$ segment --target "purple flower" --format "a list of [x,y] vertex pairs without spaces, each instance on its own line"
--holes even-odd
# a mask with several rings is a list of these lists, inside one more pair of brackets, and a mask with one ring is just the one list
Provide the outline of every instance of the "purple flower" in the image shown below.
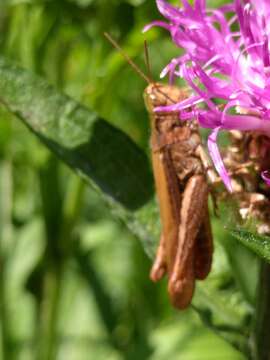
[[161,26],[170,32],[173,41],[179,48],[184,50],[178,58],[174,58],[161,73],[161,78],[168,74],[171,83],[177,77],[184,78],[194,92],[189,98],[177,104],[162,109],[167,111],[178,110],[182,119],[189,119],[196,116],[201,126],[213,129],[208,142],[208,147],[216,168],[228,189],[231,190],[230,179],[224,166],[216,143],[219,130],[227,129],[250,130],[258,131],[270,136],[270,57],[269,48],[270,26],[270,0],[236,0],[217,9],[206,9],[206,0],[194,0],[194,7],[186,0],[182,0],[182,7],[178,8],[163,0],[156,0],[157,6],[166,21],[155,21],[145,27],[144,32],[154,26]]

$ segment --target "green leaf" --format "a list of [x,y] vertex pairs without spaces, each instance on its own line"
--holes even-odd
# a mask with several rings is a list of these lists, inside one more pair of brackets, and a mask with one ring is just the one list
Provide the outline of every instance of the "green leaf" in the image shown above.
[[256,234],[250,232],[246,230],[240,229],[233,229],[235,230],[230,230],[231,234],[245,246],[254,252],[260,257],[268,262],[270,262],[270,239],[269,237]]
[[155,203],[153,199],[153,181],[148,159],[145,153],[131,141],[129,137],[102,119],[95,113],[67,96],[63,95],[41,78],[12,64],[1,56],[0,61],[0,102],[6,106],[10,111],[21,119],[40,139],[49,148],[59,157],[77,172],[93,187],[100,192],[103,199],[110,203],[115,215],[124,221],[133,232],[142,239],[147,252],[153,255],[153,247],[158,231],[157,216]]

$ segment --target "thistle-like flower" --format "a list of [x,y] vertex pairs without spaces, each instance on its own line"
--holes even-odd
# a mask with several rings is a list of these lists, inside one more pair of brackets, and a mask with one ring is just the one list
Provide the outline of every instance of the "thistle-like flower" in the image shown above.
[[[217,145],[217,138],[219,130],[230,129],[261,132],[270,136],[270,55],[269,50],[270,28],[270,0],[236,0],[217,9],[207,9],[205,0],[195,0],[193,7],[187,0],[182,0],[182,7],[178,8],[163,0],[156,0],[157,7],[167,21],[155,21],[145,27],[145,31],[154,26],[161,26],[170,32],[173,41],[179,48],[183,49],[181,56],[172,60],[161,73],[161,77],[169,75],[170,82],[174,82],[176,77],[184,78],[192,89],[192,95],[187,99],[167,108],[163,107],[161,111],[179,111],[181,120],[188,120],[196,116],[201,126],[213,129],[208,140],[208,148],[216,168],[227,188],[231,190],[230,178],[222,161]],[[270,180],[264,175],[266,182]]]

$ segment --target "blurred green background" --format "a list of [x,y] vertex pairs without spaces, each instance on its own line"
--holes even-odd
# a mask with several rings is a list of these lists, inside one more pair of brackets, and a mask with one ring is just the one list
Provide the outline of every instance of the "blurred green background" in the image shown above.
[[[72,360],[105,359],[112,360],[125,359],[238,360],[248,358],[247,345],[254,305],[257,271],[257,259],[239,244],[231,240],[218,219],[213,218],[216,247],[213,270],[209,279],[199,286],[191,309],[183,312],[173,310],[168,301],[165,282],[154,286],[148,278],[151,261],[144,252],[140,241],[128,231],[124,224],[116,220],[96,191],[88,187],[44,147],[22,123],[1,106],[0,111],[0,272],[0,355],[3,360],[59,359]],[[142,96],[145,84],[103,37],[104,30],[110,32],[134,60],[144,69],[143,40],[148,41],[153,76],[158,80],[158,74],[172,56],[180,52],[171,45],[168,33],[155,29],[145,35],[140,32],[144,25],[159,17],[153,0],[133,0],[0,0],[0,48],[1,54],[34,73],[41,75],[60,90],[96,111],[105,119],[128,134],[138,145],[148,153],[149,126]],[[214,0],[208,3],[213,6],[218,3]]]

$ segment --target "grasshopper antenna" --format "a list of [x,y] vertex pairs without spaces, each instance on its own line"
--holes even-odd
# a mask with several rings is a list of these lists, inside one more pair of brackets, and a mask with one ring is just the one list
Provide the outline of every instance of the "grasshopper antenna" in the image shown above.
[[[138,65],[133,62],[133,61],[124,51],[114,39],[106,32],[105,31],[104,35],[109,42],[119,51],[124,58],[137,73],[149,84],[153,83],[152,82],[151,77],[148,76],[144,74],[142,70],[140,69]],[[149,58],[148,61],[149,63]]]
[[[155,81],[153,80],[151,68],[149,53],[149,50],[148,45],[146,40],[145,39],[144,44],[145,62],[148,74],[148,76],[152,84],[155,84]],[[169,100],[173,103],[175,102],[166,94],[166,93],[161,90],[157,88],[157,91],[162,94],[165,98]]]
[[154,83],[151,69],[149,53],[148,45],[146,40],[145,39],[144,44],[145,61],[145,62],[148,74],[148,76],[151,81],[151,83]]
[[[134,62],[126,53],[114,39],[106,32],[104,32],[104,35],[109,42],[118,50],[123,57],[130,65],[135,71],[137,73],[149,84],[154,84],[156,83],[152,80],[150,63],[149,58],[149,54],[147,45],[146,41],[144,42],[145,52],[145,60],[149,75],[145,75],[138,65],[134,63]],[[165,98],[169,100],[173,103],[175,103],[166,93],[159,89],[157,89]]]

